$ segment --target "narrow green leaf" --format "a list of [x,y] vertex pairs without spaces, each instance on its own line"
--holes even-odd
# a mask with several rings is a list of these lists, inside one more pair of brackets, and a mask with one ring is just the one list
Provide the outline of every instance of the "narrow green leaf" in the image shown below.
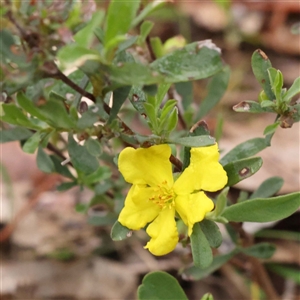
[[167,143],[175,144],[179,144],[188,147],[201,147],[213,145],[215,144],[215,139],[210,136],[204,135],[200,136],[192,136],[188,137],[176,138],[169,139],[168,138]]
[[256,78],[264,90],[269,100],[274,100],[275,96],[271,88],[271,85],[267,70],[272,67],[271,63],[267,56],[262,50],[258,49],[253,53],[251,63],[253,72]]
[[256,154],[264,149],[268,146],[264,138],[255,138],[246,141],[238,145],[225,155],[220,161],[220,162],[223,166],[233,161],[245,158],[247,158]]
[[188,81],[184,82],[179,82],[175,83],[175,86],[176,90],[180,96],[181,96],[182,100],[181,102],[184,109],[187,110],[193,101],[193,84],[191,81]]
[[276,105],[276,103],[272,101],[268,100],[263,100],[260,104],[262,108],[271,107],[275,107]]
[[25,142],[22,148],[23,151],[30,154],[34,153],[36,149],[37,149],[42,138],[41,132],[36,132]]
[[279,125],[280,125],[280,122],[276,122],[272,124],[267,126],[264,130],[263,134],[265,135],[269,135],[274,133]]
[[126,227],[122,225],[119,221],[116,221],[111,230],[111,234],[110,235],[113,241],[120,241],[125,239],[131,236],[132,231]]
[[78,170],[82,171],[83,173],[90,174],[96,171],[99,167],[99,163],[97,159],[97,158],[90,154],[86,148],[86,147],[79,145],[74,139],[72,135],[73,134],[69,134],[68,143],[68,150],[73,166]]
[[157,101],[156,105],[159,107],[161,104],[163,100],[171,85],[172,84],[166,83],[168,84],[160,84],[158,87],[157,96],[156,94]]
[[214,248],[218,248],[222,243],[222,236],[218,226],[217,226],[215,222],[208,220],[205,219],[199,223],[200,226],[206,238],[209,243],[210,247]]
[[259,243],[247,248],[241,248],[240,250],[241,252],[250,256],[262,259],[268,259],[272,257],[276,250],[276,249],[275,245],[268,243]]
[[208,241],[199,224],[200,223],[195,223],[197,224],[194,224],[192,235],[190,236],[191,242],[192,253],[193,257],[193,261],[195,266],[201,268],[205,268],[209,266],[212,263],[213,259],[213,255]]
[[235,255],[236,251],[233,251],[227,254],[215,256],[212,263],[209,267],[203,269],[195,266],[190,267],[184,270],[182,275],[184,279],[191,280],[200,280],[208,276],[217,270],[223,265],[226,263]]
[[154,54],[156,58],[158,58],[163,57],[164,53],[163,45],[161,39],[158,37],[151,37],[150,40],[151,47]]
[[127,33],[140,5],[140,0],[130,1],[126,1],[112,0],[109,5],[107,13],[105,28],[105,33],[104,42],[105,46],[114,38],[119,35],[123,35]]
[[41,129],[41,126],[39,126],[34,123],[25,115],[21,109],[14,104],[11,103],[9,104],[0,103],[0,117],[1,121],[3,121],[13,125],[17,125],[31,129],[37,130]]
[[140,27],[140,31],[139,44],[140,44],[144,43],[148,35],[152,29],[154,25],[154,23],[150,21],[144,21]]
[[243,101],[234,106],[233,105],[233,110],[237,112],[257,113],[262,113],[271,112],[275,112],[269,107],[261,107],[260,103],[254,101],[248,100],[247,101]]
[[150,14],[161,7],[166,4],[167,1],[165,0],[161,0],[163,1],[154,1],[147,4],[134,20],[132,20],[131,25],[130,27],[132,28],[136,26],[141,22]]
[[267,264],[267,269],[272,271],[272,272],[276,273],[281,276],[285,278],[289,279],[300,285],[300,273],[298,268],[287,267],[287,266],[276,264]]
[[151,272],[146,275],[143,279],[142,283],[138,289],[138,300],[147,300],[151,299],[164,300],[170,299],[183,300],[188,300],[183,290],[176,279],[172,276],[165,272],[159,271]]
[[271,239],[278,239],[289,240],[293,241],[300,242],[300,232],[297,232],[285,230],[266,229],[263,229],[255,233],[255,237],[259,237]]
[[250,201],[246,201],[238,203],[226,208],[222,215],[223,216],[230,221],[237,222],[266,222],[277,221],[285,218],[289,216],[295,212],[299,208],[300,202],[300,193],[296,192],[287,195],[270,198],[257,198]]
[[300,93],[300,77],[298,77],[293,83],[292,85],[284,95],[283,100],[285,102],[289,103],[292,98],[299,93]]
[[[77,181],[74,181],[70,182],[64,182],[59,185],[56,187],[57,191],[65,191],[71,189],[73,187],[78,185]],[[77,212],[77,207],[76,210]]]
[[45,121],[48,119],[42,114],[44,113],[40,112],[38,107],[34,104],[32,100],[28,99],[24,93],[23,92],[19,92],[17,95],[17,101],[20,107],[21,107],[31,115],[41,120]]
[[176,106],[171,113],[170,113],[167,125],[166,130],[168,134],[172,132],[177,126],[178,120],[178,111]]
[[42,147],[39,147],[38,150],[37,157],[36,159],[38,168],[42,171],[46,173],[51,173],[55,171],[55,167],[52,160],[51,159],[44,151]]
[[229,189],[229,187],[226,187],[218,196],[216,200],[216,203],[214,211],[210,212],[209,215],[218,216],[220,216],[226,207],[227,205],[227,196]]
[[232,186],[241,181],[251,176],[257,172],[261,167],[263,162],[261,158],[259,157],[255,157],[253,158],[249,158],[236,161],[229,163],[224,166],[224,170],[226,171],[228,178],[227,186]]
[[258,188],[251,196],[250,199],[261,198],[265,198],[270,197],[277,193],[281,188],[282,187],[284,182],[282,178],[280,177],[271,177],[263,182]]
[[[125,51],[127,49],[133,45],[135,44],[138,39],[138,37],[136,36],[132,36],[130,37],[129,37],[118,45],[118,48],[115,53],[116,55],[116,56],[122,52],[126,52],[124,53],[128,58],[131,57],[133,62],[134,60],[133,56],[129,53]],[[122,61],[131,61],[127,59]]]
[[116,89],[113,93],[113,104],[111,109],[110,116],[108,122],[109,123],[111,123],[116,117],[121,107],[125,101],[126,100],[131,88],[130,86],[126,86]]
[[226,90],[229,82],[230,75],[230,71],[229,67],[226,66],[218,73],[213,76],[207,88],[208,91],[206,96],[201,103],[199,109],[196,119],[199,120],[201,119],[220,101]]
[[33,132],[23,127],[16,127],[9,129],[0,131],[0,143],[4,143],[14,141],[20,141],[25,140],[29,138],[33,135]]
[[74,35],[74,39],[78,45],[83,47],[88,48],[91,46],[94,36],[95,38],[94,31],[94,30],[100,26],[104,18],[104,14],[105,14],[103,10],[97,10],[93,15],[91,19],[85,27],[79,31]]
[[76,67],[80,67],[84,65],[86,61],[90,60],[94,62],[95,61],[101,62],[101,58],[99,54],[96,50],[88,49],[79,45],[75,43],[71,44],[69,44],[63,47],[58,51],[57,58],[59,60],[60,66],[63,69],[72,69]]

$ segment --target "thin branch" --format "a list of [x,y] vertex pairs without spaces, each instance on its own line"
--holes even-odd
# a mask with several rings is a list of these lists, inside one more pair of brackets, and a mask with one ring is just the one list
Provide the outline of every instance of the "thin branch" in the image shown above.
[[182,171],[183,166],[182,162],[173,155],[171,155],[169,159],[171,163],[175,166],[175,171],[180,172]]
[[[257,281],[257,282],[267,295],[267,299],[274,300],[279,300],[280,298],[277,293],[273,286],[269,277],[263,265],[258,259],[253,257],[249,257],[249,261],[251,264],[253,279]],[[244,247],[248,247],[252,245],[253,245],[253,237],[246,232],[242,227],[243,223],[238,223],[230,222],[231,226],[239,233],[242,243],[243,248]]]

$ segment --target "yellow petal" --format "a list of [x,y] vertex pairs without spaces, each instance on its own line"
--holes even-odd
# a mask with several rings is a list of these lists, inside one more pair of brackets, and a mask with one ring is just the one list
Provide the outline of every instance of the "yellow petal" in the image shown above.
[[162,210],[156,219],[148,226],[146,232],[150,235],[151,239],[144,248],[149,250],[152,254],[159,256],[167,254],[172,251],[173,251],[176,246],[178,242],[178,233],[175,220],[175,210],[167,208]]
[[211,211],[214,207],[213,201],[206,196],[204,192],[200,192],[187,195],[177,195],[175,202],[175,208],[178,213],[183,221],[188,227],[188,233],[189,237],[192,233],[192,230],[195,223],[202,221],[207,213]]
[[165,144],[161,145],[158,145],[147,148],[142,148],[136,149],[128,147],[121,151],[119,156],[118,163],[119,169],[123,176],[126,181],[133,184],[146,184],[151,186],[155,186],[162,183],[162,182],[167,181],[169,187],[171,187],[173,183],[172,171],[172,167],[169,159],[171,154],[171,150],[170,146]]
[[149,187],[133,185],[129,191],[127,196],[125,200],[125,205],[120,214],[118,220],[122,225],[130,229],[134,230],[138,230],[146,226],[150,222],[154,220],[160,211],[160,207],[148,199],[153,193],[153,189]]
[[192,192],[196,190],[213,191],[219,190],[225,186],[228,180],[227,175],[221,164],[218,162],[219,158],[218,145],[214,145],[207,147],[192,148],[191,151],[190,164],[184,171],[176,181],[174,185],[174,189],[176,193],[183,195]]

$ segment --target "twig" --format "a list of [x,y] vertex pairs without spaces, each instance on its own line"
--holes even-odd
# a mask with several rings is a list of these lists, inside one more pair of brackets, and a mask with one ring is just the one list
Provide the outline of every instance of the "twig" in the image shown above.
[[169,157],[170,162],[174,165],[176,169],[175,171],[180,172],[182,171],[183,166],[182,162],[173,155],[171,153],[170,159]]
[[[257,282],[264,291],[266,293],[267,299],[272,300],[279,300],[280,298],[277,293],[273,286],[269,277],[263,265],[257,258],[251,257],[249,256],[248,258],[251,265],[251,269],[253,276],[253,280],[257,281]],[[239,233],[243,247],[248,247],[252,245],[253,245],[253,237],[246,232],[244,230],[242,227],[242,223],[230,223],[235,230]]]

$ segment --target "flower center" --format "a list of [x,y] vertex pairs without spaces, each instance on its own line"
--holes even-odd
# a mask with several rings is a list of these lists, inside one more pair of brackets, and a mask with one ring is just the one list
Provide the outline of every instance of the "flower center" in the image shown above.
[[167,181],[163,181],[162,184],[158,185],[154,190],[154,194],[149,199],[162,208],[168,207],[170,208],[174,207],[175,203],[174,201],[176,196],[174,192],[173,188],[169,188]]

